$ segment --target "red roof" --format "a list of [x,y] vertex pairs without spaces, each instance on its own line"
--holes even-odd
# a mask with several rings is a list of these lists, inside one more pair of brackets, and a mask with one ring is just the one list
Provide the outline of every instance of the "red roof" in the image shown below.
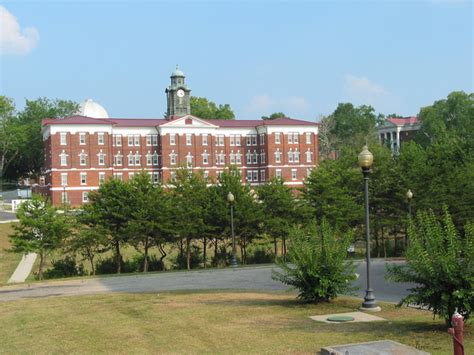
[[407,117],[403,118],[389,118],[386,120],[395,125],[414,125],[419,123],[419,121],[417,117]]
[[[150,119],[128,118],[119,118],[99,119],[83,116],[72,116],[62,119],[55,119],[47,118],[42,121],[42,125],[61,124],[102,124],[112,125],[120,127],[144,127],[159,126],[171,121],[167,119]],[[234,128],[242,127],[251,127],[277,125],[295,125],[316,126],[320,125],[318,123],[295,119],[287,118],[280,118],[273,120],[234,120],[212,119],[202,120],[216,126]],[[176,116],[171,119],[178,119]]]

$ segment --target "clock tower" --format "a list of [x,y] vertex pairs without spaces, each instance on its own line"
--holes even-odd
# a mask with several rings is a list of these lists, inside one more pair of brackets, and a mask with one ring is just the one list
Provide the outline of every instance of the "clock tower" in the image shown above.
[[190,89],[188,89],[185,83],[185,76],[183,72],[176,65],[176,69],[170,76],[171,80],[171,84],[165,91],[167,95],[167,117],[174,116],[183,116],[191,114],[190,105]]

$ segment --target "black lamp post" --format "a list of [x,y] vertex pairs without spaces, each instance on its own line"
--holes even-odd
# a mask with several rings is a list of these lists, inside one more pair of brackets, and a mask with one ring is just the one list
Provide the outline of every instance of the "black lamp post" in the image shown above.
[[[406,193],[406,197],[408,201],[408,218],[412,217],[411,216],[412,211],[411,210],[411,203],[413,196],[413,194],[410,188]],[[408,244],[408,231],[406,231],[405,238],[405,248],[407,248]]]
[[366,293],[362,305],[361,309],[368,311],[380,311],[381,309],[377,305],[374,295],[373,290],[370,285],[370,235],[369,212],[369,198],[368,183],[370,171],[373,161],[373,154],[369,151],[367,146],[364,146],[362,151],[358,157],[358,162],[363,174],[364,178],[365,204],[365,214],[366,236],[366,270],[367,284]]
[[236,256],[236,244],[234,231],[233,212],[233,208],[234,200],[235,200],[234,196],[230,191],[227,196],[227,200],[228,200],[230,206],[231,224],[232,247],[232,256],[230,264],[234,268],[238,266]]

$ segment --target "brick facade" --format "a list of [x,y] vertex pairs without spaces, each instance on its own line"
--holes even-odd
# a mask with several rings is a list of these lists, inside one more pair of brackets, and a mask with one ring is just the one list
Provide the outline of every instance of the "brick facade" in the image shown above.
[[286,118],[271,121],[255,120],[250,121],[240,120],[204,120],[189,115],[167,119],[97,119],[81,116],[74,116],[59,120],[47,119],[43,121],[43,134],[45,146],[46,189],[54,205],[66,202],[77,207],[87,200],[87,192],[98,189],[101,181],[112,177],[121,178],[126,181],[134,174],[143,170],[148,172],[153,181],[167,183],[178,169],[185,166],[196,172],[200,171],[212,181],[230,165],[234,165],[241,171],[242,183],[258,185],[276,176],[280,176],[289,185],[293,187],[301,186],[310,169],[317,165],[318,153],[318,124]]

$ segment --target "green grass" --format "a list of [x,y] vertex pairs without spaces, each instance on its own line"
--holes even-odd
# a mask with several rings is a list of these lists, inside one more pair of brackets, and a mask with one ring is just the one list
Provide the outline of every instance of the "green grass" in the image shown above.
[[14,271],[18,264],[21,259],[22,255],[21,254],[13,253],[5,251],[11,247],[9,240],[8,235],[12,233],[13,231],[12,223],[8,223],[4,224],[0,224],[0,284],[6,284],[8,280]]
[[[2,303],[0,310],[0,339],[0,352],[31,353],[242,353],[316,353],[322,346],[385,339],[391,339],[436,354],[452,354],[452,341],[442,321],[434,320],[429,312],[405,308],[396,309],[394,305],[382,304],[383,311],[377,314],[389,321],[379,323],[325,324],[308,319],[312,315],[353,311],[359,306],[360,300],[342,298],[334,302],[320,305],[306,304],[296,301],[294,293],[222,292],[222,291],[200,293],[180,292],[153,294],[115,294],[90,296],[29,299]],[[467,327],[465,334],[465,348],[471,350],[474,346],[474,335],[472,327]]]

